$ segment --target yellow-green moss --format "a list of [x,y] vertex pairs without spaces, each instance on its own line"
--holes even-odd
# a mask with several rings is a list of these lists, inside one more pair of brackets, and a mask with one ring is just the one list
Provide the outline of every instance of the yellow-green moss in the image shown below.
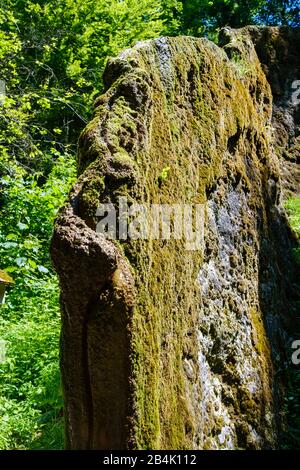
[[1,270],[0,271],[0,283],[9,284],[13,284],[14,282],[13,280],[5,271]]
[[250,308],[249,311],[252,323],[252,336],[255,348],[259,354],[262,358],[270,358],[270,351],[265,329],[261,315],[255,308]]
[[[157,49],[153,42],[133,54],[139,66],[135,71],[119,78],[108,92],[99,100],[94,119],[83,135],[81,145],[83,149],[89,146],[98,153],[98,162],[106,161],[107,165],[98,168],[100,176],[96,176],[92,167],[86,169],[79,202],[82,208],[80,215],[86,221],[92,216],[104,190],[104,179],[112,182],[105,190],[113,200],[120,194],[148,207],[152,204],[206,203],[207,191],[225,174],[240,177],[246,187],[252,184],[244,159],[247,153],[254,154],[250,146],[243,148],[245,132],[255,129],[261,137],[266,132],[264,116],[254,102],[249,90],[252,76],[249,72],[243,81],[236,73],[233,65],[219,49],[205,41],[181,38],[167,40],[170,56],[170,67],[162,71]],[[200,298],[199,288],[194,281],[203,261],[203,250],[187,251],[183,241],[133,240],[116,243],[123,245],[120,253],[125,255],[134,272],[137,297],[130,325],[131,350],[133,418],[132,442],[137,449],[190,449],[195,447],[197,428],[191,398],[199,381],[197,332],[199,317],[199,305],[195,299]],[[263,326],[257,313],[251,311],[254,344],[260,359],[269,354]],[[184,361],[187,357],[194,364],[194,378],[188,379],[184,370]],[[267,94],[268,88],[258,62],[253,62],[252,66]],[[173,90],[166,89],[162,73],[173,74]],[[248,395],[244,394],[241,406],[253,406],[253,420],[256,410]],[[171,168],[162,184],[157,184],[158,178],[166,168]],[[253,171],[260,171],[261,163],[253,156]],[[267,358],[262,367],[262,377],[266,383]],[[253,257],[253,250],[245,244],[245,256]],[[229,147],[230,139],[235,136],[237,141],[234,150]],[[130,83],[135,85],[135,96],[131,96]],[[231,154],[225,170],[223,159]],[[227,373],[234,378],[234,373],[228,365]],[[224,423],[220,420],[215,429],[220,430]],[[131,172],[126,169],[134,171],[134,184]]]
[[86,217],[90,217],[95,218],[97,208],[98,208],[101,200],[101,196],[105,188],[104,177],[98,174],[93,174],[93,176],[85,179],[82,186],[82,190],[80,200],[80,208],[81,212],[85,213]]

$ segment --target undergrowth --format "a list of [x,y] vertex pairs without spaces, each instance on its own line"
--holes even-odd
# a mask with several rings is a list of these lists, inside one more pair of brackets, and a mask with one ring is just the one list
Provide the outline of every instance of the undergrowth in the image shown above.
[[15,284],[7,295],[5,304],[0,307],[0,423],[0,449],[63,449],[63,403],[60,383],[59,360],[59,345],[60,321],[58,280],[52,269],[49,253],[49,244],[53,228],[53,223],[57,210],[62,204],[75,175],[73,158],[67,156],[58,158],[45,184],[38,184],[37,176],[29,176],[16,167],[11,174],[1,178],[0,207],[0,251],[1,267],[14,278]]
[[[283,447],[290,449],[300,449],[300,372],[299,365],[290,365],[287,377],[287,391],[285,407],[288,425]],[[293,197],[288,200],[285,205],[291,226],[297,236],[300,237],[300,198]],[[300,265],[300,245],[294,249],[295,262]],[[299,316],[298,319],[298,328],[296,321],[294,334],[296,339],[300,339]],[[297,305],[300,307],[299,300]],[[297,279],[297,283],[299,287],[299,282]]]

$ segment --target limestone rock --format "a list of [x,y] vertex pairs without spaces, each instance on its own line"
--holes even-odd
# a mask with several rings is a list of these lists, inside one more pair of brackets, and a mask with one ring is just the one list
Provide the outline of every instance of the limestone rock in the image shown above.
[[263,65],[263,69],[272,88],[273,100],[272,130],[275,150],[281,161],[280,170],[285,195],[300,195],[300,171],[299,167],[300,159],[300,65],[299,57],[300,39],[300,29],[282,28],[254,28],[249,27],[248,30],[254,43],[258,55]]
[[[282,425],[282,377],[277,369],[286,359],[286,345],[294,313],[288,310],[291,301],[287,287],[294,270],[290,252],[294,242],[281,207],[280,161],[283,152],[274,152],[275,141],[293,156],[285,135],[291,125],[296,143],[298,120],[287,117],[282,127],[276,113],[283,109],[290,116],[288,88],[300,66],[291,48],[299,35],[290,30],[247,28],[237,31],[223,30],[220,48],[207,40],[186,37],[157,39],[140,43],[109,62],[104,74],[105,93],[96,100],[93,118],[81,136],[78,155],[79,178],[57,220],[52,245],[52,258],[61,282],[62,326],[61,364],[64,390],[67,446],[73,449],[191,449],[276,448]],[[97,209],[101,203],[116,204],[120,196],[149,209],[154,204],[182,204],[202,207],[200,226],[196,227],[201,236],[197,249],[188,249],[185,239],[123,239],[115,241],[97,233]],[[277,53],[282,61],[293,55],[287,84],[281,80],[281,62],[277,64]],[[279,126],[284,136],[273,140],[272,127]],[[270,51],[265,59],[264,37],[270,38]],[[275,120],[272,125],[272,87],[273,91]],[[297,156],[285,160],[297,165]],[[293,180],[288,190],[296,190]]]

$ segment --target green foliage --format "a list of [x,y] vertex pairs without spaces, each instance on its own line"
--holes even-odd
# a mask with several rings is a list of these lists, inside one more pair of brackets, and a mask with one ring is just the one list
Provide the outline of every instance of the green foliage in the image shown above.
[[[284,447],[291,449],[300,449],[300,371],[295,367],[289,369],[287,388],[287,393],[285,406],[285,410],[288,421],[288,427],[285,439]],[[300,236],[300,198],[294,197],[286,201],[285,206],[288,213],[290,223],[297,236]],[[300,263],[300,246],[294,250],[296,262]],[[298,328],[298,335],[300,332]]]
[[186,0],[181,2],[182,8],[177,10],[180,17],[178,32],[198,36],[205,34],[214,36],[214,32],[221,27],[228,26],[236,28],[251,24],[280,25],[285,25],[300,26],[300,15],[299,0]]
[[[66,150],[71,151],[77,140],[79,134],[90,116],[93,98],[102,90],[102,72],[108,57],[116,55],[120,50],[131,45],[135,42],[159,35],[164,27],[164,22],[175,23],[170,7],[162,11],[162,2],[158,0],[151,2],[144,0],[93,0],[86,2],[79,0],[41,0],[34,2],[30,0],[3,0],[0,4],[0,58],[4,66],[0,73],[0,79],[6,82],[7,96],[0,115],[0,140],[1,164],[0,171],[9,171],[9,162],[13,158],[23,165],[38,171],[50,171],[53,161],[59,155]],[[172,1],[171,6],[178,2]]]
[[293,197],[295,198],[291,198],[286,202],[285,206],[289,214],[290,223],[297,234],[300,234],[300,198],[299,198]]
[[168,167],[164,167],[161,173],[158,178],[159,185],[160,185],[166,180],[167,180],[169,173],[171,169],[169,166]]
[[33,175],[26,175],[25,171],[17,167],[13,168],[11,174],[4,176],[0,179],[2,190],[0,194],[1,208],[0,235],[0,253],[2,266],[6,267],[8,272],[12,273],[16,270],[18,274],[34,276],[39,277],[48,273],[51,268],[49,257],[49,242],[52,232],[53,221],[57,210],[62,204],[67,190],[74,179],[74,159],[70,156],[66,155],[57,159],[51,173],[49,175],[45,184],[38,185],[38,174]]
[[58,360],[60,320],[57,279],[52,270],[49,255],[49,241],[52,233],[55,214],[62,204],[75,175],[73,159],[67,155],[57,160],[45,184],[39,186],[37,182],[38,176],[28,176],[25,171],[17,167],[11,169],[12,174],[0,178],[1,187],[0,254],[1,264],[14,278],[15,284],[7,297],[6,304],[1,307],[0,330],[0,338],[5,347],[4,361],[0,364],[0,419],[2,423],[0,434],[0,448],[6,449],[35,448],[63,448],[62,401]]
[[203,34],[204,32],[225,26],[238,27],[253,23],[253,18],[256,13],[263,2],[259,0],[189,0],[184,2],[183,3],[183,15],[182,28],[186,33],[198,36]]
[[257,20],[261,23],[274,26],[279,25],[289,25],[295,27],[300,27],[300,7],[299,0],[269,0],[264,2],[263,2],[262,6],[258,13]]
[[[300,198],[293,197],[286,201],[285,206],[287,210],[289,217],[290,223],[293,229],[298,236],[300,236]],[[296,260],[296,261],[300,263],[300,249],[299,247],[294,249],[294,253]]]
[[295,23],[297,4],[291,0],[188,0],[155,0],[151,2],[144,0],[91,0],[87,2],[80,0],[0,0],[0,59],[2,65],[0,79],[5,81],[7,96],[0,113],[0,173],[9,172],[9,165],[12,159],[27,168],[44,173],[50,172],[54,160],[65,151],[74,152],[78,135],[89,119],[93,100],[102,88],[102,73],[108,57],[116,55],[119,51],[139,41],[163,34],[190,34],[198,36],[208,34],[214,39],[216,29],[226,25],[237,27],[250,23],[275,23],[281,15],[286,17],[280,22],[289,23],[289,18],[293,17]]

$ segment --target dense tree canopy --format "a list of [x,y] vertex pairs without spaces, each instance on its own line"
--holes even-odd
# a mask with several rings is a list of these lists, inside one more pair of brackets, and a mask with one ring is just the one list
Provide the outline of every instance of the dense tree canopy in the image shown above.
[[240,27],[250,24],[279,25],[300,25],[300,0],[202,0],[188,0],[182,2],[181,23],[179,29],[184,32],[196,35],[203,34],[209,31],[213,31],[223,26]]
[[144,0],[34,0],[0,0],[0,57],[2,65],[0,79],[6,82],[7,99],[1,108],[0,129],[1,172],[14,161],[40,172],[49,171],[54,160],[64,152],[74,152],[74,144],[90,113],[93,98],[101,89],[101,75],[108,56],[112,56],[137,41],[164,34],[190,34],[195,35],[210,34],[225,25],[239,27],[250,23],[273,24],[299,24],[299,0],[155,0],[151,2]]
[[300,0],[269,0],[264,2],[263,2],[258,14],[257,19],[260,23],[274,26],[281,25],[300,26]]
[[5,132],[6,137],[1,137],[2,153],[7,156],[2,161],[2,166],[14,157],[20,163],[40,171],[49,170],[49,165],[61,152],[68,151],[86,122],[94,95],[101,89],[101,76],[106,57],[117,54],[120,49],[128,46],[134,41],[159,35],[164,24],[160,16],[160,1],[148,2],[144,0],[117,1],[93,0],[86,2],[75,0],[34,1],[26,0],[5,0],[0,3],[0,53],[4,67],[1,72],[1,79],[6,81],[7,98],[1,112],[0,132]]

